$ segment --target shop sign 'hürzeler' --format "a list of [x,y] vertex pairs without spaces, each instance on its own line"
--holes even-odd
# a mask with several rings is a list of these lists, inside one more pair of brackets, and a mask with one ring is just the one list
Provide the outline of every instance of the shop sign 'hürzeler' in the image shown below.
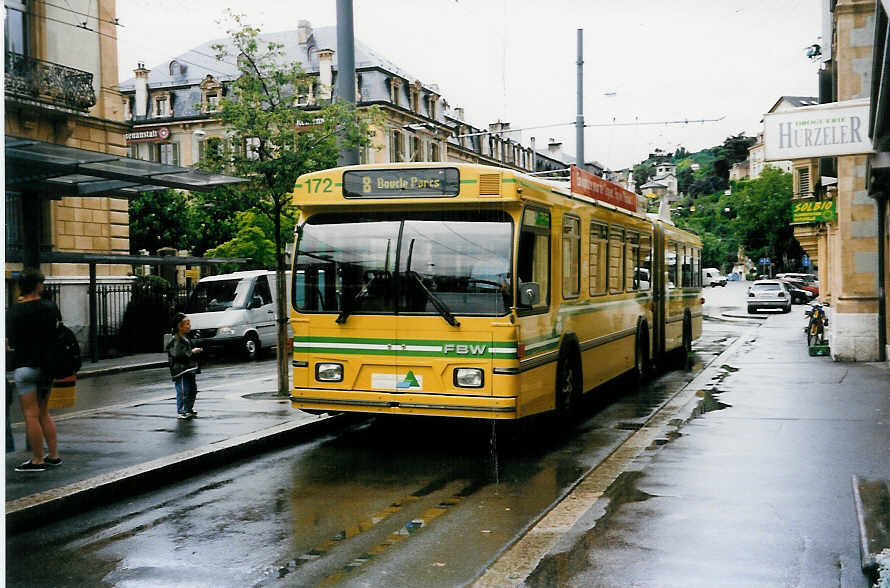
[[860,99],[799,108],[764,115],[764,133],[765,161],[775,161],[815,157],[822,157],[871,153],[873,149],[868,133],[869,113],[869,99]]

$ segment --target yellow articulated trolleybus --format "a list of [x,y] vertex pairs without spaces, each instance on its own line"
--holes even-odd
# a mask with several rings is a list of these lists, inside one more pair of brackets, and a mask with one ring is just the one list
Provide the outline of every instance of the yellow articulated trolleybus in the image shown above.
[[304,175],[297,180],[293,201],[301,209],[292,277],[293,377],[292,406],[309,411],[342,411],[512,420],[553,410],[571,413],[583,393],[630,370],[642,376],[671,352],[684,359],[701,330],[701,239],[636,210],[636,195],[574,167],[570,186],[499,168],[454,163],[404,163],[345,167]]

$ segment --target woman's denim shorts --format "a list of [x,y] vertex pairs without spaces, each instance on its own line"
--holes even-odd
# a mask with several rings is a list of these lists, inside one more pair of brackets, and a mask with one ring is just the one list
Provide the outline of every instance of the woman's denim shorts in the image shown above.
[[17,393],[20,397],[33,392],[40,392],[39,397],[50,393],[50,381],[44,378],[40,369],[32,367],[19,367],[14,370],[14,379]]

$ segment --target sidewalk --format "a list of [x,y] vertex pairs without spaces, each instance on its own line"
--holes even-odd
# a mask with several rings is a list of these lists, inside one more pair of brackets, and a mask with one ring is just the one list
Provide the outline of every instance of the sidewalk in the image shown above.
[[[860,568],[874,564],[875,555],[890,545],[890,513],[887,483],[890,478],[890,370],[885,363],[838,363],[827,357],[809,357],[804,335],[805,307],[795,306],[790,314],[763,313],[764,319],[757,321],[687,387],[492,565],[473,586],[639,586],[643,587],[752,586],[837,586],[866,588],[872,584]],[[726,320],[751,319],[742,309],[723,314]]]
[[[20,422],[12,427],[18,450],[6,455],[6,532],[14,532],[26,526],[51,520],[57,513],[81,511],[114,496],[135,490],[142,491],[185,477],[196,468],[214,467],[321,432],[339,421],[338,417],[314,416],[292,409],[288,400],[278,397],[274,390],[210,390],[201,392],[198,418],[188,421],[175,419],[175,398],[172,389],[138,402],[62,414],[55,419],[62,439],[63,465],[40,472],[14,472],[15,466],[29,457],[24,450],[24,426]],[[77,377],[83,378],[166,365],[166,354],[147,354],[85,363]]]

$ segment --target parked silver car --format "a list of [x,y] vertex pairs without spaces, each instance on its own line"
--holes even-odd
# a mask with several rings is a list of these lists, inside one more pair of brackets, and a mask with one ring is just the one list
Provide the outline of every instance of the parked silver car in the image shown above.
[[748,313],[753,313],[759,309],[770,308],[779,308],[785,313],[790,312],[792,302],[791,293],[786,284],[780,280],[757,280],[749,287],[747,297],[747,309]]

